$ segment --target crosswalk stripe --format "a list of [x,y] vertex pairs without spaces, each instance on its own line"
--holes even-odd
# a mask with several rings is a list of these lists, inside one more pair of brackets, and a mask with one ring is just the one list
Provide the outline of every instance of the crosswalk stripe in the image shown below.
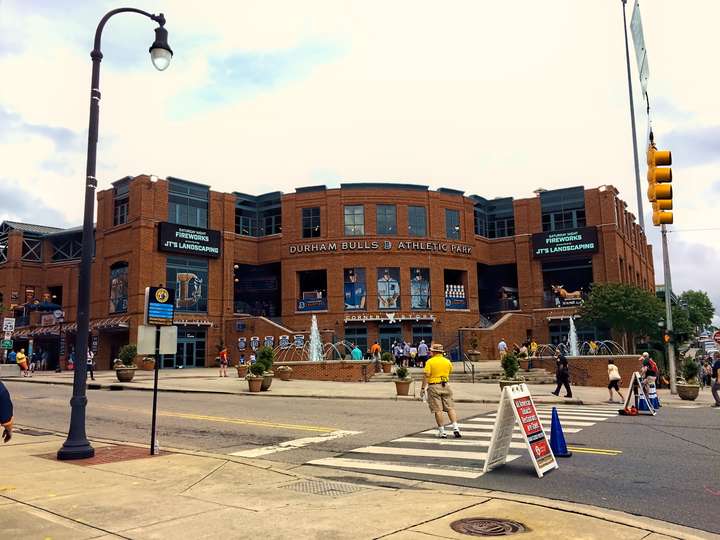
[[[618,409],[622,406],[619,404],[612,408],[597,408],[575,407],[572,408],[568,407],[555,407],[559,412],[563,412],[563,411],[575,413],[602,414],[612,415],[616,415]],[[551,411],[554,406],[544,405],[539,405],[541,406],[536,406],[536,410],[540,410]]]
[[[475,433],[486,432],[491,435],[494,424],[494,418],[492,423],[482,423],[478,422],[470,424],[458,424],[463,434],[468,433]],[[563,424],[563,431],[566,433],[577,433],[581,431],[581,428],[566,427]],[[520,434],[520,428],[516,425],[514,431]],[[438,430],[434,429],[435,430],[428,430],[427,433],[432,432],[434,433]]]
[[[570,426],[587,427],[595,425],[596,422],[567,421],[562,421],[563,427],[566,425]],[[473,418],[468,420],[469,422],[489,424],[494,424],[496,418],[488,417],[482,417],[478,418]],[[545,422],[547,420],[549,424],[550,417],[539,416],[541,421]]]
[[[341,468],[346,469],[354,469],[374,471],[399,472],[446,477],[466,478],[473,479],[478,478],[484,474],[479,466],[476,472],[468,468],[461,470],[442,468],[434,468],[383,462],[381,461],[372,461],[343,458],[323,458],[307,462],[311,465],[317,465]],[[508,461],[515,459],[509,457]]]
[[[483,430],[479,431],[475,430],[462,430],[462,434],[463,438],[485,438],[490,439],[492,435],[492,428],[488,428],[487,430]],[[437,429],[428,430],[426,431],[420,433],[422,434],[434,435],[437,433]],[[513,433],[512,438],[522,440],[522,436],[518,429],[517,433]]]
[[422,457],[435,457],[449,459],[463,459],[486,460],[488,455],[486,452],[452,451],[442,450],[424,449],[401,447],[403,448],[395,447],[369,446],[351,450],[352,453],[377,454]]
[[[490,441],[474,441],[434,438],[410,437],[402,437],[389,442],[396,443],[425,444],[445,446],[463,446],[486,447],[490,447]],[[525,443],[515,442],[511,442],[510,445],[511,448],[525,449],[527,447]]]
[[[578,415],[567,414],[563,412],[559,412],[558,415],[562,421],[564,419],[571,420],[604,421],[608,417],[600,416]],[[551,419],[553,414],[549,413],[545,413],[538,411],[538,416],[542,419]],[[494,418],[498,415],[493,414],[488,417]]]

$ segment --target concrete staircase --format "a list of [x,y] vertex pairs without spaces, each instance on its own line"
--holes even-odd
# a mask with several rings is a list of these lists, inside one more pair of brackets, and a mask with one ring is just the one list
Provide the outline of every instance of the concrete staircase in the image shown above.
[[[555,384],[555,376],[542,369],[533,369],[529,371],[520,370],[517,375],[524,378],[527,384]],[[503,370],[490,366],[479,366],[476,364],[474,379],[474,383],[495,383],[502,378]],[[450,382],[465,382],[469,383],[473,382],[473,374],[469,371],[465,373],[461,364],[454,364],[454,370],[450,377]],[[369,378],[369,382],[390,382],[395,379],[393,374],[378,373]],[[409,374],[412,379],[416,381],[422,381],[423,377],[422,369],[418,368],[409,368]]]

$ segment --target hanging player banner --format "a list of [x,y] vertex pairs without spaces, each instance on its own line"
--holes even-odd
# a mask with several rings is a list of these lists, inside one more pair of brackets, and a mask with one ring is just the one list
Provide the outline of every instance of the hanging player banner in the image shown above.
[[542,478],[544,474],[558,467],[528,389],[524,383],[503,388],[486,462],[483,471],[487,472],[506,463],[514,429],[516,424],[520,426],[521,433],[528,447],[529,453],[538,477]]
[[259,348],[260,342],[260,340],[258,336],[252,336],[250,340],[250,345],[252,350],[255,351]]
[[245,350],[247,345],[245,337],[239,337],[237,341],[237,346],[239,351],[243,351]]
[[279,345],[281,349],[286,349],[290,347],[290,339],[288,335],[283,335],[279,336]]
[[265,336],[264,341],[264,346],[267,347],[273,348],[274,346],[274,336]]
[[297,348],[302,349],[304,346],[304,342],[305,340],[304,335],[300,334],[298,335],[294,335],[294,346]]

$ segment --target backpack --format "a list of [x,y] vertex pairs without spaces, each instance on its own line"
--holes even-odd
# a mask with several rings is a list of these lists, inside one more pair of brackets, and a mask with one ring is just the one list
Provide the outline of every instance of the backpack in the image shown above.
[[652,358],[648,358],[648,360],[649,364],[648,369],[656,373],[657,374],[659,374],[658,366],[657,365]]

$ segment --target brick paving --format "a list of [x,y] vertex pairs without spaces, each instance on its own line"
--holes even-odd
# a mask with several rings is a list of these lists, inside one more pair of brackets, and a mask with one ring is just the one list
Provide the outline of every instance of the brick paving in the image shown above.
[[[72,460],[67,461],[67,463],[83,466],[88,466],[112,463],[160,456],[169,454],[169,452],[162,451],[154,456],[151,456],[147,448],[121,445],[116,445],[104,447],[96,448],[94,457],[86,459]],[[35,456],[56,461],[57,457],[56,453],[51,453]]]

